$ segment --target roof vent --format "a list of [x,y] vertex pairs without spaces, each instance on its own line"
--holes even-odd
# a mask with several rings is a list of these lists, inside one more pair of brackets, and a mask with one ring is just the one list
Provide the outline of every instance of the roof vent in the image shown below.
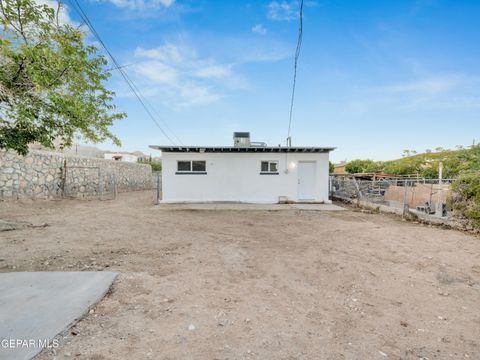
[[234,147],[249,147],[251,146],[250,139],[250,133],[248,132],[235,132],[233,133]]

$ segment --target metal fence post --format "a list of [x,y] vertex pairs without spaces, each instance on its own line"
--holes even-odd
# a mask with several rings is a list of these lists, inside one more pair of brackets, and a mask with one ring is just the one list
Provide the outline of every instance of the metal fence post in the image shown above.
[[443,212],[442,193],[443,188],[442,187],[443,167],[443,163],[441,161],[439,164],[439,174],[438,183],[437,198],[437,202],[435,211],[435,215],[441,217],[443,216]]
[[407,200],[407,188],[408,184],[406,180],[404,180],[404,190],[403,207],[402,218],[405,218],[408,207]]
[[117,186],[116,175],[117,174],[113,173],[113,191],[114,197],[113,199],[115,200],[117,196]]
[[156,196],[157,194],[157,199],[156,203],[159,204],[160,200],[160,174],[162,173],[158,172],[157,173],[157,187],[156,191],[157,189]]

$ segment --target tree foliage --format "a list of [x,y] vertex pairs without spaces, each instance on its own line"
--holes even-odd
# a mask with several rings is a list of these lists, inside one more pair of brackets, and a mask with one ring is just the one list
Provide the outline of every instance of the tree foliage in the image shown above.
[[358,159],[348,162],[345,167],[346,172],[351,173],[377,172],[382,170],[381,169],[381,164],[372,160],[364,160]]
[[384,162],[381,167],[383,172],[390,174],[403,175],[416,175],[420,173],[422,169],[422,166],[424,162],[420,157],[410,157],[404,158],[397,160]]
[[331,174],[333,173],[335,169],[335,165],[330,161],[329,162],[329,173]]
[[140,160],[137,162],[144,164],[149,164],[151,167],[153,172],[156,172],[161,171],[162,167],[162,163],[153,159],[150,156],[149,158]]
[[124,117],[124,113],[115,112],[115,107],[112,103],[114,93],[106,89],[104,84],[110,75],[105,66],[107,62],[105,58],[98,54],[95,47],[84,43],[85,35],[80,29],[67,24],[59,24],[58,17],[60,8],[54,9],[46,5],[40,5],[33,0],[0,0],[0,23],[2,30],[0,37],[0,148],[13,149],[22,154],[27,154],[29,144],[36,142],[50,148],[54,146],[54,141],[60,143],[61,147],[71,145],[74,137],[77,133],[87,140],[98,142],[110,139],[119,146],[119,140],[108,130],[113,122]]

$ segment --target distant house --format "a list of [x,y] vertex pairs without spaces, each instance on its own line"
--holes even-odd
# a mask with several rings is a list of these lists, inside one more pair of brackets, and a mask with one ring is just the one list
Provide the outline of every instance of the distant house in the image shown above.
[[107,152],[109,153],[104,153],[104,159],[112,160],[116,161],[133,162],[137,162],[139,158],[135,155],[127,153],[117,152],[111,152],[113,153]]
[[135,151],[130,154],[137,156],[137,161],[141,162],[142,161],[146,161],[151,159],[151,157],[146,155],[140,151]]
[[234,146],[149,146],[162,152],[162,202],[168,203],[183,202],[234,202],[257,203],[277,203],[285,201],[329,203],[329,152],[335,148],[327,147],[269,147],[262,143],[251,143],[249,133],[234,133]]
[[343,161],[339,163],[334,165],[334,174],[346,174],[346,163],[347,162]]

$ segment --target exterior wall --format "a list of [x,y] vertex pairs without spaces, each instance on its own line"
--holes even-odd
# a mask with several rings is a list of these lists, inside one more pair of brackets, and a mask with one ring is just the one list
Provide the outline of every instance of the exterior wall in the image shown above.
[[340,165],[335,165],[334,172],[336,174],[345,174],[347,173],[345,168],[346,166],[346,164],[342,164]]
[[10,199],[27,198],[31,199],[44,198],[59,198],[63,196],[69,196],[83,198],[99,197],[104,193],[113,192],[116,184],[116,191],[122,192],[136,190],[151,189],[153,185],[151,167],[149,165],[67,155],[44,151],[33,150],[25,157],[11,151],[0,151],[0,199]]
[[[315,202],[330,202],[328,197],[329,153],[192,153],[162,152],[162,202],[206,202],[225,201],[255,203],[277,203],[280,196],[285,197],[290,201],[298,201],[298,175],[297,170],[299,161],[316,161],[316,177]],[[198,174],[176,175],[177,165],[177,160],[206,160],[207,175]],[[279,169],[279,175],[260,175],[261,161],[269,161],[278,161]]]

